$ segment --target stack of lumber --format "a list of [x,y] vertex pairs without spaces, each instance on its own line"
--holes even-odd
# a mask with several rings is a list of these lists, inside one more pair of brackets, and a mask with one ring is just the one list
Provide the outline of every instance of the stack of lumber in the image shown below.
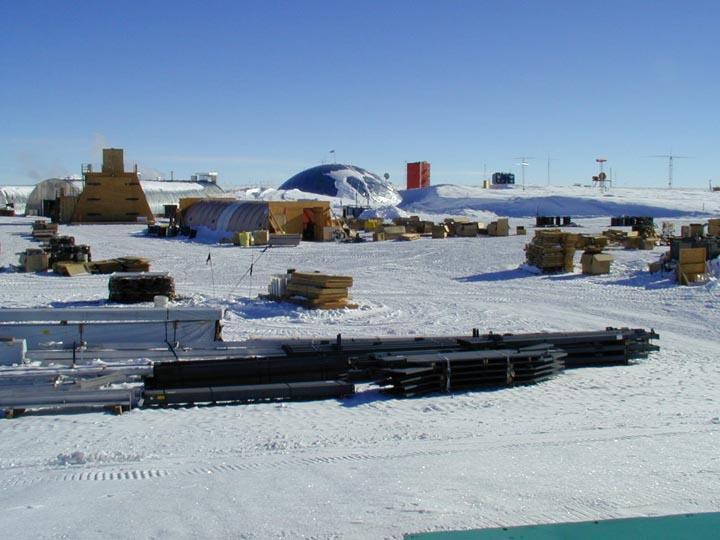
[[269,234],[268,242],[270,246],[275,247],[294,247],[298,246],[302,238],[301,234]]
[[357,308],[357,305],[349,303],[349,289],[353,283],[352,277],[331,275],[314,272],[295,272],[290,274],[286,289],[289,299],[309,308],[318,309]]
[[655,246],[655,242],[654,238],[650,238],[641,236],[628,236],[623,243],[625,249],[652,250]]
[[68,261],[58,262],[53,265],[53,270],[59,274],[68,277],[84,274],[111,274],[117,272],[148,272],[150,269],[150,259],[139,257],[120,257],[120,258],[81,263]]
[[49,245],[45,248],[49,255],[50,266],[54,265],[59,262],[83,263],[87,261],[91,260],[91,250],[89,245],[75,245],[75,238],[71,236],[57,236],[49,239]]
[[484,225],[478,222],[464,222],[466,223],[456,221],[454,225],[455,225],[455,235],[459,237],[474,237],[478,236],[480,229],[485,228]]
[[627,232],[615,229],[610,229],[603,231],[602,235],[608,239],[608,243],[613,244],[623,244],[628,236]]
[[40,239],[44,239],[53,237],[57,235],[58,229],[58,223],[50,223],[46,221],[40,220],[36,220],[32,225],[32,234],[33,238]]
[[572,272],[574,268],[574,257],[578,235],[573,233],[565,233],[557,229],[548,229],[544,230],[537,230],[531,243],[525,246],[527,263],[536,267],[544,273],[561,272]]
[[417,233],[404,233],[406,234],[401,234],[396,240],[405,241],[421,240],[421,235]]
[[112,275],[109,280],[109,302],[127,303],[152,302],[155,296],[165,296],[171,299],[175,297],[174,279],[166,272],[155,272],[151,273],[116,273]]
[[449,234],[449,227],[445,224],[441,224],[433,226],[431,234],[433,239],[446,239]]
[[609,243],[609,239],[602,235],[592,235],[580,234],[577,239],[576,246],[579,249],[593,249],[598,253],[607,248]]
[[707,250],[703,247],[691,248],[680,249],[677,268],[677,280],[682,285],[687,285],[707,282],[709,277],[706,264],[707,256]]
[[707,235],[710,236],[720,236],[720,219],[716,218],[708,220]]
[[121,257],[114,260],[119,262],[122,268],[122,272],[148,272],[150,269],[150,260],[146,258],[142,257],[127,256],[125,257]]
[[394,225],[392,226],[384,226],[382,233],[384,233],[384,240],[395,240],[399,238],[399,237],[407,232],[406,225]]

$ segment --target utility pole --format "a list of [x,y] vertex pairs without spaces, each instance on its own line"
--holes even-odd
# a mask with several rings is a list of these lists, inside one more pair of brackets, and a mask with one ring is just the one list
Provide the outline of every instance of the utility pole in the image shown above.
[[522,188],[524,192],[525,189],[525,168],[529,165],[527,162],[532,159],[534,159],[534,157],[528,156],[522,156],[520,157],[514,158],[520,160],[520,161],[519,165],[521,166],[522,184]]
[[687,158],[690,156],[679,155],[675,155],[671,154],[656,155],[650,157],[668,158],[668,189],[672,189],[673,185],[673,172],[674,164],[673,166],[674,159]]

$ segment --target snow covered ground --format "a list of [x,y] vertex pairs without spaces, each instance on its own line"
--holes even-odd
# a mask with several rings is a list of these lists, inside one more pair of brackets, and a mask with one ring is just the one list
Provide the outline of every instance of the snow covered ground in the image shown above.
[[[91,245],[94,259],[133,254],[151,257],[154,270],[170,270],[185,303],[226,305],[225,338],[275,337],[467,334],[474,328],[504,332],[593,330],[613,326],[656,328],[662,350],[634,366],[573,370],[537,386],[396,401],[365,387],[351,400],[136,411],[118,417],[100,413],[30,415],[0,422],[0,523],[4,538],[190,538],[396,538],[410,532],[717,510],[720,505],[720,404],[716,395],[719,383],[720,297],[717,281],[702,287],[678,287],[669,276],[647,274],[645,265],[663,252],[611,250],[616,259],[610,276],[536,275],[520,270],[528,237],[431,240],[355,244],[303,243],[297,248],[261,250],[144,237],[140,225],[61,226],[61,232]],[[255,299],[271,278],[289,267],[353,275],[356,310],[313,311]],[[3,306],[98,305],[107,297],[107,276],[59,277],[38,274],[0,273]],[[625,209],[651,204],[678,216],[696,215],[712,200],[707,192],[669,197],[660,191],[624,195]],[[0,266],[16,262],[16,252],[28,246],[29,218],[0,218]],[[426,213],[473,212],[472,203],[442,205],[443,196],[426,197]],[[580,216],[587,203],[569,188],[559,190],[567,205],[552,214]],[[608,227],[608,217],[577,220],[588,233]],[[510,216],[518,201],[506,193],[503,206],[480,210]],[[533,218],[515,218],[510,225],[532,225]],[[256,264],[252,278],[240,279],[252,261]],[[720,213],[717,202],[704,212]],[[211,251],[213,274],[205,261]]]

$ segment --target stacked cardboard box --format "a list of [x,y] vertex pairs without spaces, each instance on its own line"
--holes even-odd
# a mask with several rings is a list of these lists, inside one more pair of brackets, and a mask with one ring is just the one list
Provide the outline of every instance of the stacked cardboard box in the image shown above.
[[578,235],[573,233],[565,233],[558,229],[546,229],[544,230],[537,230],[531,243],[525,246],[527,263],[540,269],[543,273],[562,272],[572,272],[574,268],[574,257]]
[[581,257],[582,272],[583,274],[596,275],[609,274],[612,262],[614,260],[612,256],[601,252],[601,248],[593,246],[588,246]]
[[347,307],[352,308],[357,306],[349,303],[349,289],[353,283],[352,277],[323,274],[316,272],[293,272],[289,276],[287,284],[286,293],[290,299],[307,307],[317,309],[334,309]]
[[706,248],[687,248],[680,249],[677,270],[677,280],[682,285],[687,285],[694,283],[707,281],[708,278],[706,260],[707,260],[707,252]]
[[509,236],[509,223],[507,218],[501,218],[496,221],[490,223],[487,228],[487,234],[490,236]]
[[35,272],[46,271],[49,267],[49,258],[47,254],[43,249],[37,248],[28,248],[25,252],[20,254],[19,264],[23,271],[28,272]]

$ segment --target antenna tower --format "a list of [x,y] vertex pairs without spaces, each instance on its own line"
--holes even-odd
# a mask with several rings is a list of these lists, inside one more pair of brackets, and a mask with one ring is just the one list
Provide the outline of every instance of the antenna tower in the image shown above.
[[650,157],[664,158],[668,158],[668,189],[672,189],[673,185],[673,171],[674,167],[673,163],[674,159],[687,158],[690,156],[679,155],[675,155],[671,154],[655,155]]

